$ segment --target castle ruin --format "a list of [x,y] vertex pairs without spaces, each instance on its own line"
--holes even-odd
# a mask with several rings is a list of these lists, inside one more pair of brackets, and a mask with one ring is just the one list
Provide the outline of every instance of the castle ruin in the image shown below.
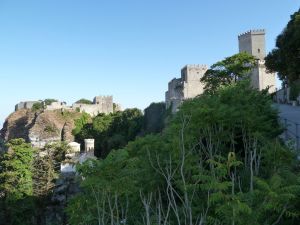
[[15,105],[15,111],[17,111],[21,109],[30,109],[32,108],[34,104],[43,102],[41,101],[24,101],[26,102],[21,102]]
[[85,112],[91,115],[91,116],[95,116],[101,113],[110,114],[108,113],[113,113],[114,109],[113,108],[113,96],[96,96],[93,101],[93,104],[88,104],[74,103],[72,106],[72,108],[80,111],[81,112]]
[[[84,112],[89,114],[93,117],[96,116],[101,113],[107,114],[115,112],[114,111],[114,109],[113,96],[97,96],[93,99],[93,103],[91,104],[75,103],[71,106],[67,106],[65,102],[61,102],[57,101],[53,102],[49,105],[44,105],[44,110],[66,110]],[[31,109],[35,103],[42,103],[42,101],[25,101],[27,102],[22,102],[18,103],[15,107],[15,111],[17,111],[21,109]],[[119,104],[115,104],[115,111],[121,111],[121,107]]]

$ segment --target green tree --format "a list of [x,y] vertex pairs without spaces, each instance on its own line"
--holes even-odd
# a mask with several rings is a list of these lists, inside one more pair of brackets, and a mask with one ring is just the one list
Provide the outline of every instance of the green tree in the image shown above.
[[0,166],[0,191],[2,195],[5,214],[5,218],[1,218],[8,224],[32,224],[32,217],[34,214],[33,184],[32,179],[33,163],[35,151],[30,144],[26,143],[23,139],[12,139],[7,143],[8,151],[1,157]]
[[33,112],[34,111],[37,111],[42,110],[44,106],[43,107],[43,102],[36,102],[38,103],[34,103],[32,107]]
[[266,65],[269,70],[273,72],[278,72],[279,78],[281,80],[288,84],[292,84],[295,80],[299,79],[300,69],[299,65],[300,51],[300,9],[292,15],[291,14],[291,19],[281,34],[277,36],[276,43],[276,47],[267,55],[266,60]]
[[[297,211],[300,198],[299,194],[300,184],[297,178],[299,172],[295,155],[277,139],[282,130],[278,121],[277,112],[272,106],[271,97],[265,92],[260,92],[251,88],[249,81],[241,81],[217,90],[214,95],[205,95],[184,102],[181,108],[167,125],[162,133],[137,138],[129,143],[123,148],[109,153],[105,159],[85,163],[77,170],[85,178],[81,183],[83,192],[72,200],[67,208],[71,224],[120,224],[126,217],[126,224],[164,224],[169,225],[178,224],[233,224],[237,225],[282,224],[294,225],[299,224],[299,215]],[[83,217],[78,215],[78,211],[82,212]]]
[[202,82],[205,83],[205,90],[209,92],[215,92],[219,87],[229,85],[238,81],[242,79],[248,78],[250,72],[256,63],[255,58],[247,53],[243,52],[226,58],[223,60],[216,63],[212,65],[210,69],[209,68],[201,79]]
[[54,102],[58,102],[58,100],[54,99],[46,99],[43,101],[45,104],[46,105],[50,105]]
[[81,104],[93,104],[93,102],[87,99],[81,98],[83,99],[81,99],[77,101],[76,102],[76,103]]
[[75,127],[72,131],[72,134],[75,136],[80,133],[80,132],[86,124],[88,124],[91,120],[91,119],[90,115],[84,112],[83,112],[81,116],[79,117],[81,118],[76,119],[75,122]]
[[154,133],[158,133],[162,131],[165,125],[166,120],[168,115],[168,110],[167,112],[165,103],[161,102],[159,103],[152,103],[144,110],[143,125],[143,132],[146,134]]

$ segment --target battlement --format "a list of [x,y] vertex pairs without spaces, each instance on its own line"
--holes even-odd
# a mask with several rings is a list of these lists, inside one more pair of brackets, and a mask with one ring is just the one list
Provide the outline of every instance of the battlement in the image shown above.
[[187,64],[187,65],[182,68],[182,69],[189,68],[201,69],[206,70],[208,69],[208,66],[204,64]]
[[243,33],[239,35],[238,36],[239,39],[245,37],[245,36],[256,35],[265,35],[265,31],[266,33],[265,29],[252,29],[254,30],[250,30]]
[[101,96],[98,96],[94,97],[93,102],[93,104],[101,104],[105,102],[112,102],[113,100],[113,96],[109,95],[105,96],[105,95]]

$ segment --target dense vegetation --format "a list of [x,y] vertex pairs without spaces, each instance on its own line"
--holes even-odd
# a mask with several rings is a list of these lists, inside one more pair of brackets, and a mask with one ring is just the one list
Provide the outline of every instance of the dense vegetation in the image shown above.
[[81,104],[93,104],[93,102],[87,99],[83,99],[85,98],[81,99],[77,101],[76,102],[76,103]]
[[60,168],[60,162],[64,160],[64,155],[68,148],[65,143],[56,143],[47,145],[39,152],[31,147],[31,145],[27,143],[22,139],[12,139],[7,144],[8,151],[0,157],[0,225],[36,225],[45,224],[45,213],[50,201],[51,196],[55,181],[58,177],[58,173]]
[[133,141],[138,136],[145,135],[145,134],[161,132],[164,126],[165,119],[168,115],[164,103],[152,103],[149,107],[145,109],[145,115],[138,109],[127,109],[123,111],[118,111],[111,114],[100,114],[92,119],[87,113],[83,113],[81,117],[75,121],[76,128],[73,131],[76,140],[84,145],[84,139],[89,138],[95,138],[95,154],[104,158],[113,149],[117,149],[125,147],[129,141]]
[[300,53],[300,9],[292,15],[291,14],[291,19],[280,35],[279,34],[276,40],[276,48],[269,53],[266,58],[266,65],[269,70],[274,72],[278,72],[279,78],[285,83],[292,84],[295,80],[299,79],[300,71],[299,63]]
[[[137,109],[129,109],[107,115],[101,114],[93,118],[84,112],[75,122],[76,128],[72,131],[77,141],[82,142],[86,138],[96,138],[96,153],[100,158],[77,165],[78,177],[81,184],[81,192],[69,201],[66,211],[68,215],[68,224],[81,225],[85,224],[112,225],[242,225],[300,225],[300,193],[299,162],[295,151],[285,145],[279,137],[283,130],[278,121],[278,113],[272,106],[271,98],[266,90],[260,92],[251,88],[250,83],[247,77],[255,62],[252,56],[240,53],[216,63],[207,72],[202,80],[206,82],[205,95],[184,102],[177,113],[172,116],[163,103],[152,103],[143,113]],[[45,211],[49,206],[55,182],[58,177],[60,163],[65,159],[65,153],[69,150],[65,142],[48,145],[39,152],[22,139],[14,139],[6,143],[6,152],[0,156],[0,224],[25,225],[37,225],[46,224]],[[268,68],[273,71],[279,71],[281,80],[292,82],[299,78],[299,71],[297,57],[299,57],[299,10],[292,17],[287,27],[277,39],[277,48],[270,53],[266,59]],[[38,103],[32,109],[39,110],[43,108],[44,103]],[[297,85],[290,93],[296,97],[299,91]],[[79,102],[87,104],[92,102],[84,100]],[[0,151],[4,144],[0,143]]]
[[242,52],[226,58],[225,59],[214,64],[209,68],[201,79],[201,81],[205,84],[205,88],[206,92],[208,91],[212,93],[216,91],[220,87],[235,83],[242,79],[246,79],[249,78],[250,73],[256,63],[256,59],[252,56],[246,52]]
[[296,157],[294,153],[283,145],[277,137],[282,131],[277,119],[277,112],[272,108],[270,98],[267,92],[259,92],[251,88],[247,80],[218,89],[214,94],[207,94],[184,103],[179,111],[161,134],[149,135],[137,139],[121,149],[111,152],[105,159],[93,161],[78,166],[78,170],[85,179],[81,181],[82,193],[73,199],[67,209],[71,224],[226,224],[271,224],[299,224],[299,195],[300,187]]

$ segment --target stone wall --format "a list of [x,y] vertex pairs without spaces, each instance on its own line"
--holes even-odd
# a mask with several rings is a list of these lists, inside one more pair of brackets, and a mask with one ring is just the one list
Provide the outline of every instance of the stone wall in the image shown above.
[[184,67],[183,67],[181,71],[181,78],[175,78],[171,80],[168,84],[168,90],[165,94],[166,108],[172,107],[171,109],[173,113],[176,112],[176,111],[182,102],[182,101],[186,99],[193,98],[203,93],[204,89],[204,85],[200,80],[208,69],[206,65],[188,65]]
[[265,31],[264,29],[261,29],[257,30],[251,30],[244,33],[238,36],[239,46],[239,52],[246,52],[254,56],[258,59],[264,59],[266,55],[265,44]]
[[35,103],[40,103],[43,101],[24,101],[26,102],[21,102],[15,105],[15,111],[17,111],[23,109],[31,109]]
[[265,61],[263,60],[259,60],[258,59],[257,64],[253,69],[250,75],[251,79],[252,86],[257,89],[260,90],[267,89],[265,88],[269,87],[269,93],[274,93],[276,90],[276,75],[277,74],[268,72],[266,67],[265,65]]
[[71,109],[71,107],[68,107],[65,102],[61,102],[57,101],[58,102],[53,102],[49,105],[46,106],[46,110],[52,110],[67,109]]
[[257,90],[262,90],[269,87],[269,93],[274,93],[276,90],[276,81],[275,77],[276,77],[275,73],[269,73],[266,68],[264,59],[266,55],[265,44],[265,30],[261,29],[262,30],[252,30],[242,34],[238,36],[239,46],[239,52],[246,52],[252,55],[258,59],[256,67],[252,71],[250,75],[251,81],[253,87],[259,89]]
[[91,116],[95,116],[99,114],[100,113],[104,113],[106,114],[113,113],[113,97],[111,96],[96,96],[94,99],[93,104],[87,104],[75,103],[71,106],[74,110],[78,110],[81,112],[85,112],[91,115]]

